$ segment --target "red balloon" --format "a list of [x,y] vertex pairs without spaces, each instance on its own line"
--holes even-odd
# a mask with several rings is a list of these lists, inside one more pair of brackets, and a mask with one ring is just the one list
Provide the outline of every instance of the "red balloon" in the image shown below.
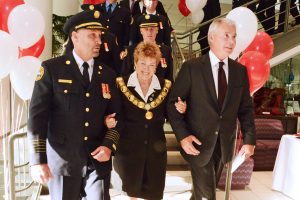
[[250,90],[251,95],[253,95],[257,90],[263,86],[268,79],[270,72],[270,65],[267,58],[261,53],[256,51],[249,51],[242,55],[242,56],[239,61],[239,62],[247,68],[248,78],[249,78]]
[[182,15],[184,16],[188,16],[190,14],[190,10],[188,9],[186,5],[185,0],[180,0],[178,4],[178,8]]
[[25,56],[33,56],[38,58],[40,56],[44,49],[45,45],[45,39],[43,35],[40,40],[32,46],[28,48],[22,49],[23,48],[19,48],[19,58]]
[[249,51],[257,51],[262,53],[267,57],[265,58],[270,59],[272,56],[274,49],[274,44],[272,38],[266,33],[262,31],[258,31],[255,37],[252,42],[246,49],[244,52],[245,53]]
[[84,4],[90,4],[94,5],[103,3],[106,1],[104,0],[84,0],[83,3]]
[[0,22],[0,29],[4,31],[8,32],[7,22],[8,18],[9,15],[12,9],[21,4],[24,4],[24,0],[0,0],[0,11],[1,15]]

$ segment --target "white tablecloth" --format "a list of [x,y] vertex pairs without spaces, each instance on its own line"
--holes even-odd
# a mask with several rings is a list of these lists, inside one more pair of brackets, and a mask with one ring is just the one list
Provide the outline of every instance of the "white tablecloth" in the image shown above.
[[281,139],[279,148],[273,172],[273,182],[272,189],[279,191],[292,198],[295,200],[300,200],[300,189],[299,185],[300,181],[300,139],[297,139],[296,136],[290,135],[284,135]]

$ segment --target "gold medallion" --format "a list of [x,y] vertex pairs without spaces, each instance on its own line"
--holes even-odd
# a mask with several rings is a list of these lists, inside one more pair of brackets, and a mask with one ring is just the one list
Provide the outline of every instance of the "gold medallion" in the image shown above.
[[141,101],[139,102],[137,103],[139,104],[137,104],[139,108],[143,109],[145,107],[145,103]]
[[145,107],[146,110],[150,110],[151,107],[150,104],[146,104]]
[[145,117],[147,120],[151,120],[153,117],[153,113],[151,111],[147,111],[145,115]]

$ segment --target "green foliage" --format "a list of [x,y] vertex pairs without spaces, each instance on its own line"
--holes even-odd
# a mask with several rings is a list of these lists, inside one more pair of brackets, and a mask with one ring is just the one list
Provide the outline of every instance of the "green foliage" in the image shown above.
[[63,45],[67,39],[68,36],[63,32],[63,27],[65,23],[71,16],[60,16],[53,14],[53,21],[52,19],[53,24],[53,28],[52,35],[53,33],[52,42],[52,56],[55,57],[59,56],[63,53],[64,47],[63,49]]

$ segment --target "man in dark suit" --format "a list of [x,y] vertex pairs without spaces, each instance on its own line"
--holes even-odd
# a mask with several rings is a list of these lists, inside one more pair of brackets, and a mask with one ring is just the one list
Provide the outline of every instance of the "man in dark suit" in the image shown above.
[[[31,173],[34,180],[41,183],[48,183],[50,194],[52,200],[90,199],[101,200],[109,200],[109,190],[110,172],[112,167],[111,160],[111,155],[116,149],[122,122],[120,118],[120,101],[115,82],[115,73],[110,68],[92,58],[99,56],[100,40],[103,27],[99,22],[100,12],[88,10],[75,15],[68,20],[64,27],[64,31],[72,42],[74,49],[67,51],[65,55],[43,62],[37,77],[30,105],[28,127],[28,135],[30,154]],[[104,123],[104,117],[115,112],[115,118],[119,121],[114,129],[107,129]]]
[[[203,23],[208,21],[220,15],[221,13],[221,9],[219,0],[209,0],[203,9],[204,13],[204,18],[202,22]],[[202,55],[206,54],[209,50],[207,35],[210,23],[206,24],[206,25],[199,27],[199,34],[197,38],[197,40],[200,45],[201,49],[201,53]]]
[[[169,120],[178,140],[182,146],[181,153],[190,165],[193,183],[192,200],[216,200],[215,191],[219,175],[222,170],[222,165],[229,162],[232,158],[236,133],[236,121],[239,120],[243,134],[243,140],[244,144],[240,153],[245,154],[246,159],[254,153],[255,137],[255,130],[252,101],[249,90],[249,83],[246,68],[228,57],[235,47],[236,30],[234,22],[225,18],[215,19],[210,26],[208,34],[208,40],[210,45],[210,49],[209,53],[199,58],[193,59],[184,63],[173,86],[170,93],[168,107]],[[179,96],[187,101],[187,110],[185,114],[178,113],[174,108],[174,104]]]

